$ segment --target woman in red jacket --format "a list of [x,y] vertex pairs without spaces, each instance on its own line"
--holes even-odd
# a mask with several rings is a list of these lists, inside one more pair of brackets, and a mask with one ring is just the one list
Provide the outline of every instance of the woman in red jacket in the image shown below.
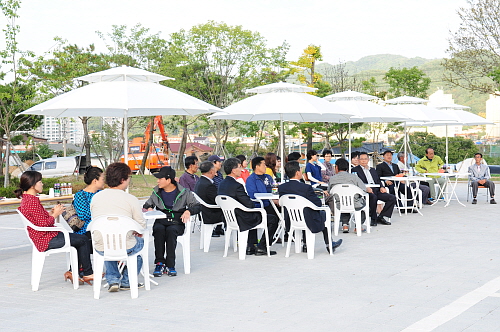
[[[60,204],[57,205],[48,213],[41,204],[39,199],[36,195],[42,192],[43,188],[42,178],[42,174],[36,171],[25,171],[20,178],[20,188],[15,190],[15,194],[17,198],[22,198],[19,210],[30,222],[39,227],[54,227],[55,220],[64,210],[64,206]],[[90,258],[88,239],[85,235],[70,233],[70,245],[76,248],[78,255],[78,261],[83,270],[83,277],[80,281],[87,282],[89,285],[93,279],[93,273]],[[38,251],[43,252],[52,249],[61,248],[65,243],[63,233],[58,231],[37,231],[28,227],[29,236],[33,242]],[[68,271],[64,274],[65,280],[72,280],[72,271]]]

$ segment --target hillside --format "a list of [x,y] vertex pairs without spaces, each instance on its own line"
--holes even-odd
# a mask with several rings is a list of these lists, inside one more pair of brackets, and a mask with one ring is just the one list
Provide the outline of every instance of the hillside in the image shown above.
[[[381,89],[388,89],[388,85],[383,81],[383,77],[386,71],[392,67],[397,68],[411,67],[416,66],[424,72],[432,80],[428,94],[434,93],[438,88],[442,88],[446,93],[451,93],[456,103],[461,105],[465,105],[471,107],[470,111],[474,113],[485,112],[485,103],[489,96],[484,94],[472,93],[462,88],[451,86],[446,82],[443,81],[444,70],[441,65],[442,59],[427,59],[419,57],[409,58],[399,55],[381,54],[364,57],[357,61],[350,61],[345,63],[345,68],[350,76],[354,75],[361,80],[366,80],[371,77],[375,77]],[[336,64],[322,63],[317,65],[317,71],[323,74]]]

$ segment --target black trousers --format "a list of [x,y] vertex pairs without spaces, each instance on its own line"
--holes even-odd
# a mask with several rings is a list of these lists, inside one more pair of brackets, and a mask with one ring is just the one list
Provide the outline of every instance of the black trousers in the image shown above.
[[394,195],[387,193],[382,193],[379,188],[372,188],[374,193],[369,193],[369,211],[371,219],[373,220],[377,219],[377,201],[380,200],[385,202],[384,208],[378,216],[383,216],[391,218],[394,207],[396,203],[396,198]]
[[155,251],[155,264],[160,262],[164,264],[169,268],[175,268],[175,262],[176,254],[175,252],[177,244],[177,237],[184,234],[185,224],[181,222],[177,224],[166,219],[157,219],[153,226],[153,231]]
[[[72,247],[76,248],[78,256],[78,265],[82,267],[84,276],[92,275],[93,273],[90,257],[89,244],[89,240],[86,235],[71,233],[69,234],[70,244]],[[55,237],[50,240],[48,247],[48,249],[55,249],[63,247],[65,244],[64,234],[60,231]],[[78,267],[76,270],[78,271]]]
[[[264,232],[262,236],[260,242],[258,242],[257,237],[257,230],[255,229],[249,231],[247,246],[252,247],[250,246],[256,245],[261,249],[266,249],[266,239],[265,234]],[[269,238],[271,242],[273,237],[277,229],[278,225],[278,220],[279,220],[277,216],[271,214],[267,214],[267,223]]]

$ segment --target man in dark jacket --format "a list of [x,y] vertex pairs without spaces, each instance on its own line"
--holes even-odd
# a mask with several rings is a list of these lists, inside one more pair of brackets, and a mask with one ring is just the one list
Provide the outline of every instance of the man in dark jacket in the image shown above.
[[[177,236],[184,235],[185,223],[189,220],[191,216],[200,212],[200,206],[189,189],[184,188],[175,181],[176,172],[169,166],[163,168],[158,173],[153,174],[157,178],[158,185],[153,189],[153,193],[143,206],[144,209],[153,210],[154,208],[165,213],[167,218],[157,219],[153,226],[153,231],[155,250],[155,262],[156,266],[153,275],[160,278],[164,272],[171,276],[176,276],[175,263],[175,251],[177,243]],[[165,255],[165,247],[166,249],[166,258]]]
[[[195,186],[195,193],[206,203],[212,205],[216,205],[215,199],[217,195],[217,188],[213,182],[213,179],[216,173],[214,164],[209,161],[205,161],[200,166],[200,170],[202,174]],[[219,208],[208,208],[200,204],[204,224],[215,224],[223,221],[223,211]],[[214,237],[219,237],[225,233],[220,225],[215,228],[212,235]]]
[[[359,158],[360,165],[352,168],[351,173],[357,173],[358,177],[366,184],[380,185],[377,187],[371,187],[367,186],[366,190],[369,195],[369,211],[371,218],[371,226],[377,226],[378,223],[385,225],[391,225],[391,222],[385,218],[391,218],[394,207],[396,203],[396,197],[388,192],[388,191],[383,185],[375,169],[368,166],[369,158],[367,152],[361,152]],[[378,216],[376,210],[378,199],[385,202],[384,208]]]
[[[281,184],[278,188],[280,198],[283,195],[291,194],[301,196],[307,199],[317,206],[322,206],[322,202],[314,191],[311,185],[299,182],[302,177],[299,163],[296,161],[290,161],[285,166],[285,172],[291,181]],[[307,227],[313,233],[323,232],[324,239],[328,251],[328,231],[325,225],[326,218],[330,219],[330,215],[326,215],[325,211],[321,211],[313,210],[309,208],[304,208],[304,216]],[[287,225],[287,231],[289,231],[290,223],[287,211],[285,210],[285,218]],[[331,244],[334,251],[342,242],[342,238],[338,241]]]
[[[247,194],[242,184],[235,180],[241,176],[241,163],[239,159],[235,158],[228,158],[223,165],[224,170],[227,175],[225,179],[219,184],[218,190],[218,194],[229,196],[248,208],[254,208],[255,204]],[[265,234],[264,233],[259,243],[257,245],[257,230],[250,230],[250,229],[261,223],[262,217],[260,212],[246,212],[236,209],[235,213],[240,230],[241,231],[249,230],[249,233],[246,251],[247,255],[267,255]],[[275,215],[267,215],[267,224],[270,241],[277,229],[278,221]],[[277,251],[270,251],[270,255],[275,255]]]

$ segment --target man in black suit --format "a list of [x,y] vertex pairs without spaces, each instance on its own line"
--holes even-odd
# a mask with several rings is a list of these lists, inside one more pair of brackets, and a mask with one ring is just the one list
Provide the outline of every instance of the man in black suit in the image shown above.
[[[291,194],[301,196],[307,199],[317,206],[322,206],[322,202],[314,191],[311,185],[300,182],[302,175],[299,163],[296,161],[290,161],[285,166],[285,172],[291,181],[281,184],[278,188],[280,197],[284,195]],[[304,208],[304,216],[306,224],[310,231],[313,233],[323,232],[324,239],[328,251],[328,231],[325,225],[326,218],[331,218],[323,211],[313,210],[309,208]],[[332,242],[333,251],[342,244],[342,238],[336,242]],[[289,231],[290,223],[286,209],[285,210],[285,220],[287,224],[287,231]]]
[[[239,159],[235,158],[228,158],[223,165],[224,170],[227,175],[225,179],[219,184],[218,190],[218,194],[229,196],[248,208],[254,208],[255,204],[247,194],[242,184],[235,180],[241,176],[241,163]],[[250,229],[261,223],[262,217],[260,212],[246,212],[236,209],[235,213],[240,230],[241,231],[245,231]],[[250,255],[254,254],[258,256],[267,255],[266,240],[265,234],[263,234],[259,243],[257,245],[257,230],[250,230],[249,233],[246,254]],[[278,218],[273,215],[267,215],[267,224],[270,240],[271,240],[276,231],[278,224]],[[275,255],[277,251],[270,251],[270,255]]]
[[[388,192],[386,188],[385,189],[375,169],[368,166],[369,158],[367,152],[361,152],[359,158],[359,166],[354,167],[351,171],[352,173],[356,172],[360,179],[366,184],[376,184],[380,186],[371,188],[367,186],[367,191],[369,195],[369,199],[371,222],[370,226],[377,226],[377,223],[388,225],[392,224],[385,218],[391,218],[394,207],[396,203],[396,197]],[[377,218],[377,199],[385,202],[384,208]]]
[[[217,195],[217,188],[212,180],[216,174],[215,166],[211,161],[206,161],[201,164],[199,168],[202,174],[202,175],[196,183],[195,188],[195,192],[206,204],[216,205],[215,199]],[[215,224],[223,221],[223,213],[221,209],[209,208],[201,205],[201,211],[204,224]],[[219,224],[214,230],[212,236],[215,237],[219,237],[225,233]]]
[[[395,176],[401,173],[398,164],[392,163],[393,153],[388,150],[383,153],[384,162],[376,166],[376,171],[379,177],[388,177]],[[385,180],[385,186],[389,191],[390,194],[395,195],[395,190],[397,189],[399,193],[404,195],[409,200],[407,203],[409,208],[408,212],[412,212],[417,213],[417,211],[413,209],[413,201],[412,190],[402,182],[396,183],[389,180]],[[398,205],[400,204],[398,201]]]

